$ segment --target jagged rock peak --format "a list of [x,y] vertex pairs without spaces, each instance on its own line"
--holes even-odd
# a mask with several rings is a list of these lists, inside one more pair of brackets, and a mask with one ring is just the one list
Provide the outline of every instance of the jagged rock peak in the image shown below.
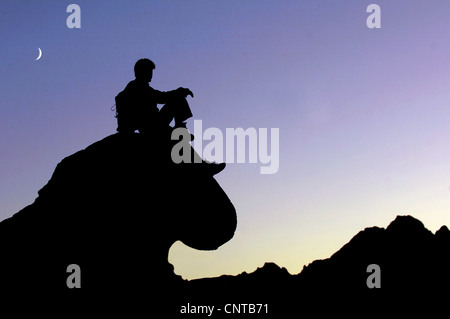
[[389,225],[386,229],[388,232],[393,233],[408,235],[416,235],[420,234],[427,235],[432,233],[425,228],[424,224],[419,220],[409,215],[404,216],[398,215]]
[[436,230],[435,236],[441,238],[449,238],[450,240],[450,231],[447,226],[443,225],[437,232]]

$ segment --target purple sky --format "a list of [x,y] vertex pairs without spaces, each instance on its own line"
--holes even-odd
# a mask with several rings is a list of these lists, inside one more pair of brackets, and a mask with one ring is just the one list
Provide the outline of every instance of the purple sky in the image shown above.
[[[233,274],[253,270],[267,261],[273,261],[295,274],[314,259],[328,257],[360,230],[373,224],[384,228],[399,214],[409,214],[421,220],[433,233],[443,224],[450,225],[450,89],[450,4],[448,0],[438,1],[239,1],[10,1],[2,3],[0,13],[0,221],[34,201],[40,188],[46,184],[58,162],[65,157],[114,132],[117,125],[110,109],[116,95],[133,77],[133,65],[138,58],[149,57],[157,66],[151,86],[162,91],[187,86],[196,94],[190,102],[196,120],[203,120],[203,128],[280,128],[280,169],[275,175],[259,175],[260,164],[230,164],[217,178],[237,208],[239,224],[235,238],[215,252],[195,251],[179,243],[173,246],[170,256],[176,272],[187,278]],[[81,6],[81,29],[68,29],[66,8],[71,2]],[[371,2],[381,6],[381,29],[368,29],[366,8]],[[38,46],[44,53],[37,62]]]

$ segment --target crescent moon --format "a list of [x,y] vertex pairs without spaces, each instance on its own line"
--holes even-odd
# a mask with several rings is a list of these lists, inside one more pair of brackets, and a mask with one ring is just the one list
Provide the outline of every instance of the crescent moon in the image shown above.
[[39,47],[38,49],[39,51],[38,57],[34,60],[37,61],[42,57],[42,51]]

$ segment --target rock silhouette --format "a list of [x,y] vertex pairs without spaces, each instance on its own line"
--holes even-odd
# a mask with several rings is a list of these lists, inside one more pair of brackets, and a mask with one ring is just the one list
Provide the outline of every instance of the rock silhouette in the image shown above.
[[[171,294],[182,280],[173,273],[173,267],[167,260],[169,248],[177,239],[195,249],[214,250],[232,238],[237,224],[235,209],[228,197],[212,176],[198,168],[199,164],[173,164],[168,143],[154,141],[138,133],[124,134],[117,133],[107,137],[64,159],[58,164],[49,182],[41,189],[36,201],[0,224],[1,255],[0,274],[0,292],[15,295],[31,294],[30,300],[39,300],[43,293],[52,295],[60,304],[79,305],[95,295],[96,304],[102,300],[110,304],[106,309],[115,309],[118,304],[129,310],[129,302],[143,306],[172,300]],[[72,264],[80,265],[81,272],[81,289],[68,289],[66,281],[69,275],[66,268]],[[112,300],[121,300],[116,306],[111,306]]]
[[[0,223],[1,256],[0,271],[0,292],[5,305],[15,305],[17,313],[36,314],[38,307],[47,315],[49,310],[58,310],[58,318],[67,313],[99,313],[105,315],[147,316],[166,318],[203,318],[208,314],[182,314],[182,307],[215,306],[211,318],[289,318],[307,313],[319,316],[343,314],[414,314],[418,308],[443,309],[450,281],[450,230],[444,225],[433,235],[420,221],[410,216],[398,216],[387,228],[369,227],[360,232],[328,259],[314,261],[295,276],[273,263],[267,263],[252,273],[187,281],[176,275],[167,260],[168,250],[177,239],[196,249],[215,250],[233,237],[237,222],[235,209],[226,194],[212,177],[195,164],[172,164],[168,145],[149,140],[140,134],[118,134],[109,136],[62,160],[34,203]],[[67,287],[67,266],[75,263],[81,267],[81,289]],[[381,288],[367,287],[368,266],[372,264],[379,265],[381,272]],[[268,305],[259,313],[252,313],[248,305]]]
[[[449,282],[450,278],[446,272],[440,271],[449,266],[450,250],[450,233],[445,226],[434,235],[418,220],[410,216],[398,216],[386,229],[377,227],[367,228],[359,233],[348,243],[328,259],[314,262],[302,270],[298,277],[302,284],[320,289],[321,286],[328,287],[332,282],[334,287],[343,287],[347,289],[370,294],[374,292],[367,288],[366,281],[368,275],[366,268],[371,264],[378,264],[382,271],[382,292],[403,292],[421,294],[440,285],[444,282]],[[326,273],[320,269],[327,269]]]
[[[386,229],[378,227],[367,228],[360,232],[328,259],[314,261],[303,269],[299,274],[291,275],[287,270],[269,262],[251,274],[243,273],[239,275],[194,280],[188,283],[185,303],[189,301],[200,303],[221,304],[268,303],[270,307],[269,315],[275,318],[285,318],[304,313],[315,314],[320,317],[340,314],[344,315],[385,314],[414,314],[420,308],[430,310],[445,309],[448,300],[440,298],[448,295],[446,291],[450,284],[450,232],[445,225],[433,235],[419,220],[409,216],[398,216]],[[381,288],[369,288],[366,282],[371,273],[366,270],[371,263],[379,265],[381,272]],[[217,318],[241,318],[243,313],[234,314],[220,313]],[[267,314],[261,313],[251,315],[254,317],[267,318]],[[209,291],[208,297],[203,291]]]

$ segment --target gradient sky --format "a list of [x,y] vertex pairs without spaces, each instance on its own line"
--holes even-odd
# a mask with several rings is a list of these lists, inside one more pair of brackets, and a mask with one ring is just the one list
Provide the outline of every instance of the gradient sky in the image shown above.
[[[280,128],[280,168],[276,175],[259,175],[259,164],[229,164],[226,170],[216,177],[235,205],[238,215],[238,228],[234,238],[215,252],[195,251],[178,242],[171,248],[170,257],[176,272],[187,279],[252,271],[271,260],[295,274],[315,259],[327,258],[366,226],[386,227],[398,214],[415,216],[434,232],[442,225],[450,225],[450,64],[450,4],[449,0],[329,1],[236,1],[1,1],[0,20],[0,221],[35,201],[38,190],[46,184],[57,164],[65,157],[115,132],[116,122],[110,109],[116,95],[133,77],[133,65],[138,58],[149,57],[157,66],[151,85],[156,89],[169,90],[182,86],[190,88],[196,95],[190,102],[196,119],[202,119],[204,128]],[[71,2],[81,6],[81,29],[68,29],[66,8]],[[368,29],[366,8],[371,2],[381,6],[381,29]],[[35,61],[39,46],[43,52],[42,59]]]

